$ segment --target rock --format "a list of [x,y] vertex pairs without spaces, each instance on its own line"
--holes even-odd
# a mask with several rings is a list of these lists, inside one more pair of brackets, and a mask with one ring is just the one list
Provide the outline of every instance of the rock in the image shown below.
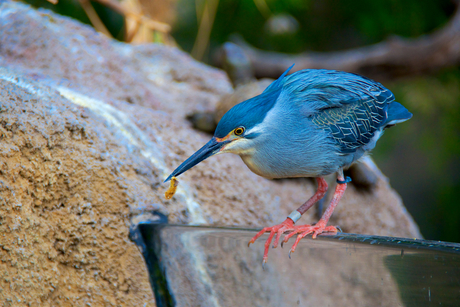
[[[358,161],[350,166],[348,170],[346,170],[344,174],[351,177],[353,181],[352,181],[354,186],[363,190],[366,190],[370,192],[376,187],[379,178],[377,174],[369,167],[364,162]],[[368,159],[372,160],[369,156]]]
[[[159,211],[167,215],[170,223],[200,224],[259,227],[279,222],[314,192],[314,186],[309,179],[269,181],[250,172],[239,157],[231,155],[213,157],[181,176],[177,194],[168,202],[163,195],[168,186],[162,181],[175,167],[208,140],[209,136],[191,129],[185,115],[195,112],[214,111],[220,98],[233,90],[224,72],[197,62],[180,50],[160,45],[133,46],[109,40],[89,27],[46,10],[37,10],[18,2],[0,1],[0,166],[0,231],[2,235],[0,254],[0,301],[34,306],[51,305],[100,305],[155,306],[146,268],[140,252],[128,236],[131,219],[150,211]],[[350,187],[333,218],[333,223],[341,225],[344,231],[382,235],[420,237],[417,227],[405,210],[400,199],[375,166],[370,166],[379,176],[374,193],[364,194]],[[311,212],[301,221],[315,222]]]
[[186,117],[191,123],[194,129],[208,133],[211,135],[213,134],[217,126],[216,122],[215,121],[215,112],[195,112],[193,113],[186,116]]
[[0,292],[0,301],[22,302],[34,306],[40,306],[45,302],[50,305],[123,305],[154,304],[147,274],[143,266],[143,260],[136,247],[128,240],[130,211],[129,204],[137,200],[129,191],[139,185],[139,179],[129,177],[135,168],[142,168],[146,164],[143,160],[129,154],[129,147],[119,147],[119,142],[99,116],[71,103],[54,90],[6,69],[0,69],[1,173],[2,189],[0,210],[2,218],[0,229],[2,236],[0,288],[9,290]]
[[249,57],[245,54],[242,48],[235,44],[231,42],[225,42],[220,49],[220,55],[222,64],[222,68],[225,70],[231,81],[234,86],[235,87],[239,85],[247,83],[254,80],[254,74],[251,65]]

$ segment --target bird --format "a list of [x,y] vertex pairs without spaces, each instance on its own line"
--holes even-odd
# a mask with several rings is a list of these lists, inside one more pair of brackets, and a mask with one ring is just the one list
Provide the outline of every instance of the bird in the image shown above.
[[[250,170],[256,174],[269,179],[307,177],[317,178],[317,192],[298,208],[290,213],[282,223],[261,229],[249,242],[248,246],[265,233],[269,233],[264,249],[263,264],[267,263],[269,247],[276,234],[273,247],[277,247],[281,237],[284,233],[282,244],[297,234],[296,240],[290,250],[289,255],[294,252],[300,240],[311,233],[314,239],[320,234],[328,232],[337,233],[339,227],[326,225],[351,180],[342,171],[372,150],[386,129],[411,118],[412,114],[402,105],[396,101],[392,92],[379,83],[363,76],[343,71],[320,69],[303,69],[288,75],[294,64],[259,95],[235,105],[220,120],[210,141],[182,163],[168,176],[165,182],[183,173],[207,158],[222,153],[231,153],[239,155]],[[329,188],[324,176],[336,173],[337,186],[329,205],[317,223],[310,225],[299,225],[295,224],[306,211],[323,198]]]

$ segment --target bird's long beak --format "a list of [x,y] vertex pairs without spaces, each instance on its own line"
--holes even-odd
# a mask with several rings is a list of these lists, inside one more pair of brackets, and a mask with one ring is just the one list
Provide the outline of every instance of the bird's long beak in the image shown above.
[[214,137],[200,149],[191,156],[172,172],[167,178],[165,182],[169,181],[173,177],[178,176],[207,158],[216,154],[221,150],[223,146],[231,142],[230,140],[219,141]]

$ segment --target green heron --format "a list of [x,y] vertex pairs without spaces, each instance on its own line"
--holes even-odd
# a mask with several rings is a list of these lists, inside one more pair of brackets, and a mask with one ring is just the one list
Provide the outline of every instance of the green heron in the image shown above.
[[[292,66],[260,94],[239,104],[228,111],[219,122],[212,139],[177,168],[165,181],[179,175],[209,157],[221,153],[237,153],[252,172],[267,178],[315,177],[318,184],[317,192],[306,202],[288,216],[284,222],[274,226],[264,228],[251,239],[249,245],[266,232],[270,233],[265,245],[263,263],[267,261],[269,246],[276,233],[273,247],[277,247],[282,234],[286,233],[283,242],[297,234],[296,240],[290,251],[294,252],[297,245],[302,238],[309,234],[314,238],[324,232],[337,232],[336,226],[327,226],[328,221],[339,201],[345,191],[350,178],[343,175],[343,169],[349,166],[369,151],[373,149],[386,128],[409,119],[413,116],[406,108],[396,101],[393,94],[379,83],[358,75],[341,71],[306,69],[287,75]],[[294,225],[304,213],[326,194],[328,186],[323,177],[333,173],[337,174],[337,187],[330,203],[320,220],[315,225]]]

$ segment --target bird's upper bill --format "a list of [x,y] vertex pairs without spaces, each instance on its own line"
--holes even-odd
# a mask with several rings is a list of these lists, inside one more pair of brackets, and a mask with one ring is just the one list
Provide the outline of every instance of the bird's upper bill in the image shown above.
[[165,181],[165,182],[169,181],[173,177],[178,176],[207,158],[212,156],[222,151],[226,145],[235,140],[231,138],[229,134],[226,137],[222,138],[213,137],[212,139],[196,152],[185,161],[170,174]]

